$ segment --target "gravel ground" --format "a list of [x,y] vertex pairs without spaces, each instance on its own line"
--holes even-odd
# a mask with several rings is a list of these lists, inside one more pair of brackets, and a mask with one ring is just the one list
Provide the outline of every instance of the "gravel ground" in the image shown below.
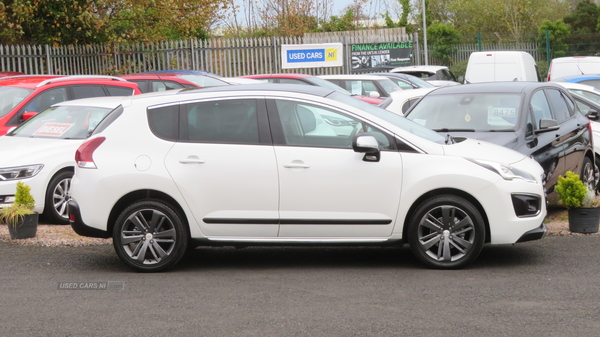
[[[13,240],[11,239],[6,225],[0,225],[0,241],[9,242],[15,244],[53,247],[58,246],[69,246],[73,247],[82,246],[103,245],[112,244],[112,239],[104,239],[83,237],[76,234],[69,225],[53,225],[39,224],[36,237],[29,239]],[[588,234],[573,233],[569,231],[567,211],[562,207],[551,206],[548,210],[548,215],[545,221],[548,228],[548,236],[570,236],[593,235],[599,235],[598,233]]]

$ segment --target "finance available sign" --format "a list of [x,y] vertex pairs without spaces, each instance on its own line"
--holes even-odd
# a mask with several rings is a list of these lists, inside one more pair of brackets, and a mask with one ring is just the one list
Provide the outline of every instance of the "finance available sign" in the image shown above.
[[281,53],[283,69],[306,68],[333,67],[343,65],[343,45],[340,43],[328,43],[326,44],[312,44],[290,45],[282,45]]
[[361,72],[379,70],[384,70],[396,67],[411,65],[412,61],[413,41],[405,41],[401,42],[385,42],[379,43],[351,44],[352,72]]

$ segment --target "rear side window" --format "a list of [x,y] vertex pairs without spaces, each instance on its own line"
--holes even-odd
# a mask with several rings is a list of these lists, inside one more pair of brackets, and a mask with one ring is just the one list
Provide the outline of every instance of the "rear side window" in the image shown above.
[[259,131],[258,124],[257,103],[255,99],[229,99],[227,100],[211,101],[186,104],[183,108],[187,119],[186,125],[189,141],[194,142],[223,143],[244,144],[259,144]]
[[116,86],[112,86],[108,85],[110,86],[106,86],[110,96],[129,96],[133,95],[134,91],[132,88]]
[[72,88],[74,97],[72,99],[77,99],[93,97],[102,97],[107,96],[103,88],[103,86],[99,85],[75,85],[70,87]]
[[150,128],[153,134],[162,139],[172,141],[177,141],[179,133],[178,131],[179,125],[179,106],[178,105],[148,109],[147,114]]
[[150,84],[151,88],[150,91],[153,92],[163,91],[175,89],[180,89],[185,87],[181,84],[173,81],[152,81]]
[[570,113],[569,108],[567,104],[566,99],[562,93],[558,90],[551,89],[547,89],[546,92],[551,105],[553,109],[554,113],[556,119],[559,123],[569,118],[571,114]]

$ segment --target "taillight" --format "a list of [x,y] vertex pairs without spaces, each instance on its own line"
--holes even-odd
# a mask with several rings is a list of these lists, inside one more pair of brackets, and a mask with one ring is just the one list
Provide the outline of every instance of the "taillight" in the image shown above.
[[80,146],[77,150],[75,154],[75,160],[79,168],[97,169],[97,168],[93,160],[93,154],[96,149],[105,141],[105,137],[99,137],[87,141]]

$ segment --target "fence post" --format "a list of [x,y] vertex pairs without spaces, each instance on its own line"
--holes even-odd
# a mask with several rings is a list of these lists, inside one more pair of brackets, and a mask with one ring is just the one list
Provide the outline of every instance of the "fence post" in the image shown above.
[[52,69],[51,59],[50,54],[50,50],[49,45],[46,44],[45,46],[46,60],[47,73],[50,75],[54,74],[53,73],[51,69]]
[[272,36],[272,56],[271,69],[271,73],[275,73],[274,64],[275,66],[276,54],[277,54],[276,47],[276,40],[275,36]]
[[344,55],[345,56],[343,60],[343,72],[346,74],[350,74],[348,64],[350,62],[351,65],[351,59],[352,59],[349,51],[349,47],[347,43],[347,36],[343,34],[342,39]]
[[416,61],[416,65],[421,65],[421,57],[420,46],[419,42],[418,33],[414,32],[413,35],[413,39],[416,41],[414,42],[415,48],[414,50],[413,61],[417,60]]
[[551,51],[550,46],[550,41],[549,30],[545,30],[545,35],[546,49],[546,53],[547,65],[549,71],[549,69],[551,60],[550,51]]
[[192,70],[196,70],[195,58],[194,45],[194,39],[192,38],[190,38],[190,48],[191,56],[190,54],[191,62],[191,68]]
[[478,47],[478,51],[482,51],[482,45],[481,34],[479,31],[477,34]]

